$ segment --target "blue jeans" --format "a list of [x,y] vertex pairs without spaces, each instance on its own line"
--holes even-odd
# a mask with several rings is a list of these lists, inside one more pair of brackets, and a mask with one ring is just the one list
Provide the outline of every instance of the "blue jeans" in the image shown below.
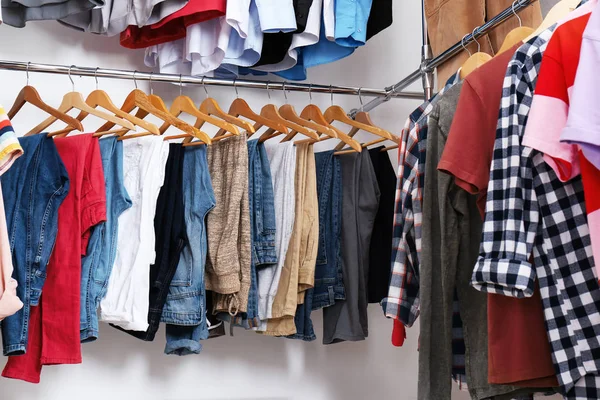
[[307,342],[316,340],[313,324],[311,319],[311,315],[313,300],[314,289],[312,288],[305,291],[305,299],[303,304],[298,304],[294,321],[297,333],[286,337],[290,339],[299,339]]
[[218,314],[219,319],[230,322],[248,329],[259,326],[260,322],[258,311],[258,283],[257,270],[267,265],[277,263],[277,256],[275,242],[275,236],[276,226],[273,185],[269,161],[264,145],[256,140],[248,140],[249,171],[249,199],[251,234],[251,247],[252,251],[251,264],[251,284],[249,295],[247,312],[233,317],[226,313]]
[[319,211],[319,243],[315,274],[314,291],[312,301],[312,309],[315,310],[333,305],[336,300],[345,300],[345,292],[342,275],[341,252],[341,233],[342,201],[341,192],[342,186],[340,160],[334,156],[333,151],[315,153],[315,158],[317,174],[317,187]]
[[165,353],[177,355],[199,354],[202,348],[200,341],[208,337],[208,330],[206,322],[206,297],[204,279],[207,250],[206,217],[216,204],[207,162],[205,146],[185,147],[183,166],[183,202],[186,231],[189,245],[184,247],[181,253],[175,274],[170,284],[168,296],[162,312],[161,321],[166,323],[166,342]]
[[89,342],[98,339],[98,323],[97,310],[102,299],[106,293],[109,278],[115,261],[118,232],[118,217],[126,210],[131,207],[132,203],[124,185],[123,168],[123,144],[114,137],[109,137],[99,141],[105,180],[107,220],[95,226],[90,236],[87,252],[87,256],[82,258],[81,304],[80,309],[80,338],[82,342]]
[[53,140],[44,134],[18,138],[24,153],[1,178],[3,194],[5,203],[8,230],[14,267],[13,276],[18,282],[17,294],[24,304],[23,308],[15,314],[2,320],[3,349],[4,355],[20,355],[26,352],[28,337],[28,327],[30,315],[30,306],[38,306],[46,275],[46,268],[56,240],[58,225],[58,210],[69,190],[69,178],[65,167],[58,153]]

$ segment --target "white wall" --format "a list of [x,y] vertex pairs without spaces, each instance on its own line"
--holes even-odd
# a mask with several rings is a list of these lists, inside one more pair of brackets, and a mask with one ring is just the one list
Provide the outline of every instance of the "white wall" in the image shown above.
[[[83,345],[83,365],[44,367],[40,386],[4,379],[0,379],[0,399],[20,400],[105,399],[183,400],[202,399],[312,399],[316,400],[417,399],[417,347],[418,325],[408,331],[408,339],[403,348],[393,348],[390,343],[391,321],[385,319],[379,306],[369,306],[370,336],[365,342],[321,345],[322,320],[320,311],[313,314],[318,340],[312,343],[265,337],[237,329],[234,337],[225,337],[205,342],[202,355],[181,358],[163,355],[164,333],[160,331],[154,343],[144,343],[101,323],[100,340],[95,343]],[[309,81],[321,84],[338,84],[380,88],[396,82],[416,68],[420,59],[420,1],[396,1],[393,26],[372,40],[352,56],[339,62],[309,70]],[[104,38],[77,33],[54,23],[30,23],[26,29],[18,30],[5,26],[0,27],[0,59],[87,66],[144,70],[143,53],[120,48],[116,38]],[[419,102],[405,100],[392,100],[370,113],[373,121],[398,134],[406,117]],[[47,103],[58,106],[64,93],[72,89],[68,77],[31,73],[30,80]],[[23,72],[0,71],[0,103],[9,108],[26,79]],[[101,79],[100,86],[119,104],[133,87],[133,82]],[[43,115],[30,106],[13,120],[18,132],[25,132],[41,120]],[[254,109],[259,109],[268,100],[265,92],[240,90],[240,96],[246,98]],[[234,97],[233,89],[209,88],[210,94],[226,107]],[[166,100],[174,98],[180,90],[167,84],[155,84],[153,89]],[[94,89],[94,79],[75,77],[76,89],[85,94]],[[359,105],[357,97],[336,96],[335,101],[348,110]],[[308,94],[292,93],[289,101],[299,109],[308,103]],[[197,87],[183,90],[198,102],[204,97],[203,89]],[[329,95],[313,95],[314,102],[324,107],[329,106]],[[273,100],[283,103],[283,95],[273,92]],[[462,393],[456,394],[455,399],[468,398]],[[420,91],[420,82],[411,88]],[[86,129],[95,128],[88,123],[86,118]],[[147,90],[147,82],[139,85]],[[6,362],[0,358],[0,368]]]

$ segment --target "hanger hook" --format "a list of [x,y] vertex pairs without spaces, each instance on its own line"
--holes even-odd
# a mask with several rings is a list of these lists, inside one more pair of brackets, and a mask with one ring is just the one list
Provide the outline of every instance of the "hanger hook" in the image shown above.
[[99,67],[96,67],[94,75],[96,87],[96,90],[98,90],[98,81],[97,74]]
[[271,99],[270,90],[270,81],[267,81],[266,86],[267,94],[270,102]]
[[206,95],[206,98],[209,98],[209,96],[205,83],[205,76],[203,76],[201,82],[202,85]]
[[153,95],[153,84],[152,86],[153,73],[155,72],[151,71],[150,74],[149,84],[150,88],[150,94]]
[[239,98],[239,95],[236,82],[237,78],[234,78],[233,82],[233,86],[236,94],[236,98]]
[[26,71],[26,85],[29,86],[29,69],[31,62],[27,62]]
[[468,48],[464,45],[464,40],[468,35],[468,33],[464,35],[461,40],[461,47],[471,56],[472,54]]
[[68,70],[68,76],[72,84],[72,90],[74,93],[75,89],[74,80],[73,80],[71,75],[71,71],[74,66],[75,65],[71,65]]
[[515,8],[516,3],[520,1],[518,0],[514,0],[511,7],[513,13],[517,18],[519,22],[519,26],[522,27],[522,21],[519,15],[516,13]]
[[133,75],[133,79],[135,87],[135,89],[138,89],[136,77],[137,70],[134,70]]
[[180,96],[182,96],[182,74],[180,74],[179,77],[180,78],[179,81],[179,86]]
[[288,104],[288,99],[286,91],[286,83],[285,80],[282,84],[282,88],[285,99],[285,103]]
[[309,100],[311,105],[312,103],[312,84],[313,83],[309,84],[309,89],[308,91],[309,95]]
[[476,26],[478,27],[475,27],[471,34],[472,38],[477,44],[478,48],[477,52],[480,52],[481,46],[479,42],[478,41],[475,36],[475,32],[480,28],[480,26]]
[[358,95],[360,104],[360,111],[363,111],[364,107],[361,91],[362,91],[362,87],[359,87],[358,91]]
[[333,87],[334,86],[330,85],[330,95],[331,103],[332,107],[334,104],[334,100]]

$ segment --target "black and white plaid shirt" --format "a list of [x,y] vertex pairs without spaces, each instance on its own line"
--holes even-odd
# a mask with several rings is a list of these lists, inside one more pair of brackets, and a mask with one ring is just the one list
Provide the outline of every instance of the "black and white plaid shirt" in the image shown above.
[[[544,50],[553,32],[553,27],[520,47],[509,64],[504,83],[488,191],[483,235],[480,256],[472,275],[472,286],[481,291],[517,297],[532,296],[537,276],[543,302],[547,330],[558,380],[567,398],[579,399],[600,398],[600,347],[600,289],[595,273],[581,179],[577,178],[566,183],[561,182],[551,167],[544,162],[542,153],[522,146],[521,143]],[[533,252],[535,268],[529,261]]]

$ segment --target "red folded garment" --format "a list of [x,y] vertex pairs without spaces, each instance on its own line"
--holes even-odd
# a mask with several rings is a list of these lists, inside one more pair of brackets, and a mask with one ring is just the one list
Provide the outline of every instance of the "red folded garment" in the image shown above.
[[83,134],[53,139],[69,176],[69,191],[58,211],[58,231],[54,249],[47,268],[47,275],[39,305],[31,308],[31,316],[29,324],[27,353],[19,356],[10,356],[2,373],[3,377],[22,380],[33,383],[39,383],[43,365],[78,364],[82,362],[80,338],[81,252],[84,238],[89,230],[97,224],[106,220],[106,197],[101,155],[98,140],[90,134]]
[[404,325],[398,320],[394,319],[392,335],[392,342],[393,346],[398,347],[404,346],[403,345],[406,338],[406,330]]
[[226,0],[190,0],[187,5],[180,10],[168,16],[162,20],[152,25],[141,27],[131,25],[125,31],[121,33],[120,42],[123,47],[134,49],[138,49],[169,42],[186,37],[186,29],[188,26],[219,17],[224,16],[226,11]]

